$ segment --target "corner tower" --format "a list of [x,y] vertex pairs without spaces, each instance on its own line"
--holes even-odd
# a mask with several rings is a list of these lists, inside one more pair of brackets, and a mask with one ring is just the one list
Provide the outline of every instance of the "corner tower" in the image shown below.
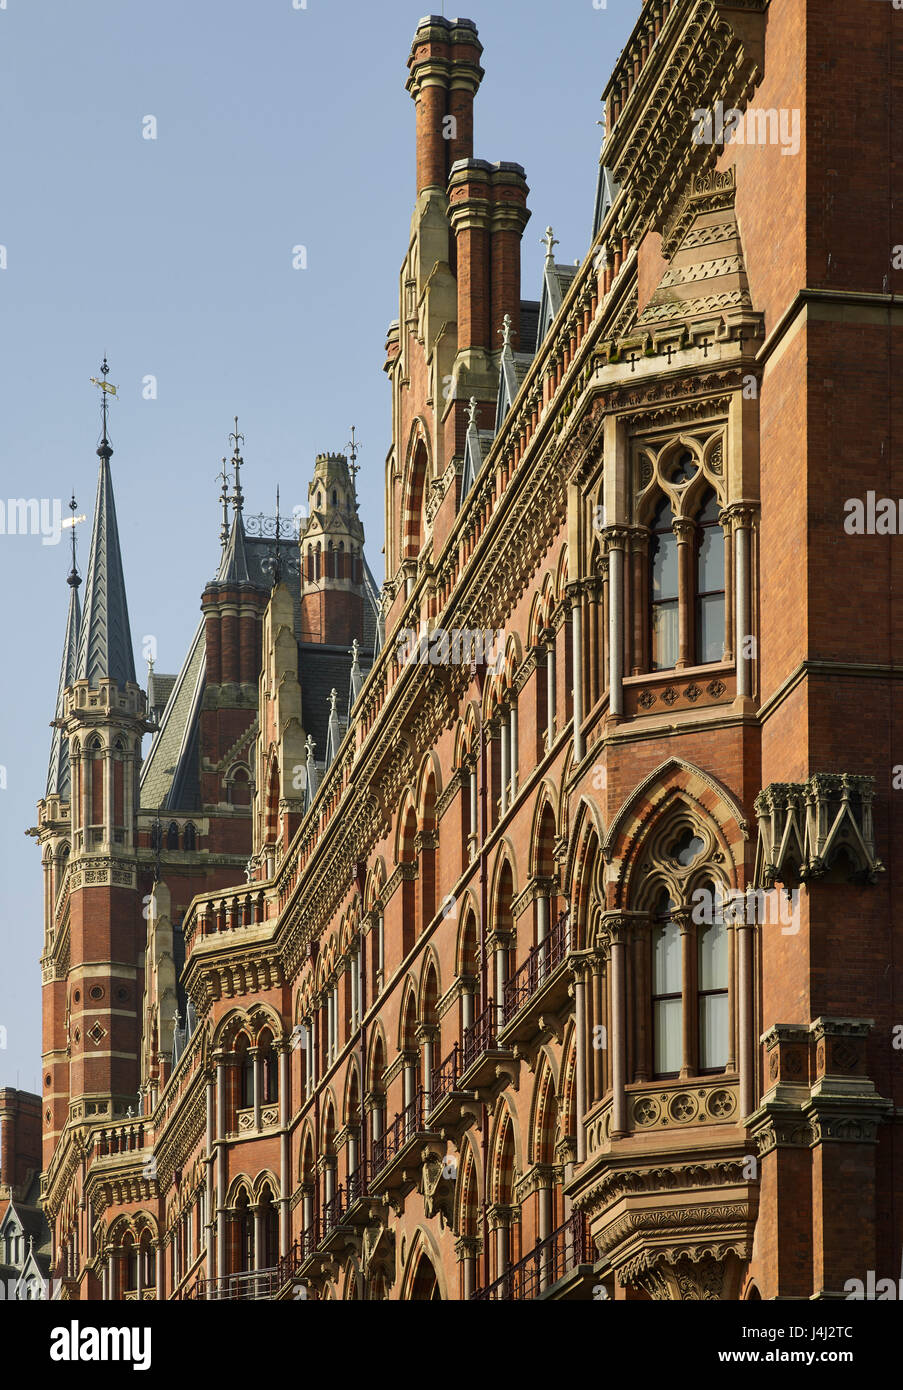
[[362,639],[364,615],[364,574],[363,557],[364,529],[359,517],[355,486],[346,456],[341,454],[321,454],[317,458],[313,477],[308,488],[308,516],[300,530],[301,576],[301,617],[300,638],[301,642],[350,647],[354,639]]
[[[68,746],[70,816],[68,877],[49,927],[43,962],[44,988],[55,996],[45,1011],[45,1076],[44,1137],[46,1163],[66,1122],[125,1115],[138,1090],[139,1021],[145,930],[137,872],[136,817],[142,736],[147,730],[145,696],[136,681],[110,465],[113,451],[107,435],[107,362],[103,366],[103,431],[95,511],[74,673],[61,676],[62,712],[56,728]],[[70,653],[71,629],[67,634],[67,657]]]

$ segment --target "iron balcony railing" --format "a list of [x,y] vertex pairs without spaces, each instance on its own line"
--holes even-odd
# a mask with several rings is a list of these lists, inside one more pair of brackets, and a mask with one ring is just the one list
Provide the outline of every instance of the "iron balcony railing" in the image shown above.
[[475,1020],[471,1027],[464,1030],[462,1053],[463,1070],[465,1071],[483,1054],[497,1047],[498,1009],[490,998],[485,1007]]
[[281,1265],[257,1271],[240,1272],[219,1278],[198,1280],[183,1297],[189,1300],[230,1300],[244,1301],[273,1299],[282,1284]]
[[473,1294],[471,1299],[495,1301],[532,1300],[581,1265],[591,1265],[595,1258],[594,1249],[588,1233],[585,1215],[580,1211],[575,1213],[545,1240],[491,1284]]
[[456,1042],[452,1051],[445,1060],[433,1069],[431,1080],[430,1111],[436,1109],[442,1100],[456,1090],[461,1068],[461,1049]]
[[503,1016],[505,1027],[524,1006],[540,989],[567,957],[571,948],[570,922],[569,913],[565,911],[560,915],[552,929],[543,941],[532,948],[523,964],[505,985],[503,1000]]
[[396,1157],[401,1150],[415,1135],[426,1130],[426,1097],[422,1088],[418,1088],[413,1098],[396,1117],[379,1138],[372,1143],[371,1179]]

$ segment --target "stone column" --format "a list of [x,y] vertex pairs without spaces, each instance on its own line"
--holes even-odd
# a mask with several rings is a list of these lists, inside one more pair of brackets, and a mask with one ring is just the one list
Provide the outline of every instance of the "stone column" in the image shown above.
[[612,528],[606,532],[609,566],[609,706],[611,716],[619,717],[623,716],[623,693],[624,657],[623,635],[624,621],[624,572],[627,531],[622,528]]
[[501,760],[501,786],[500,815],[505,816],[509,803],[510,779],[510,732],[507,714],[503,711],[500,720]]
[[206,1275],[209,1280],[220,1272],[214,1270],[214,1251],[216,1223],[214,1198],[215,1130],[215,1087],[213,1075],[208,1074],[205,1085],[206,1099],[206,1145],[207,1151],[206,1174],[206,1221],[203,1235],[206,1254]]
[[473,1237],[463,1236],[456,1242],[455,1251],[457,1257],[463,1268],[463,1300],[468,1300],[473,1296],[476,1286],[476,1264],[479,1245],[477,1238]]
[[584,1118],[587,1110],[586,1073],[587,1022],[586,1007],[586,984],[584,963],[581,961],[574,964],[574,979],[576,1050],[576,1126],[577,1162],[582,1163],[585,1158],[585,1139]]
[[288,1252],[290,1241],[290,1204],[291,1192],[290,1163],[290,1135],[289,1131],[290,1111],[290,1050],[287,1042],[282,1042],[279,1051],[279,1074],[280,1138],[280,1192],[279,1215],[279,1240],[280,1256],[284,1257]]
[[575,766],[582,762],[584,749],[582,728],[584,715],[583,696],[583,629],[582,584],[574,582],[567,586],[567,593],[571,603],[572,633],[573,726],[573,760]]
[[696,998],[695,981],[695,933],[692,929],[690,911],[686,909],[674,909],[671,914],[672,920],[679,926],[681,937],[682,1013],[682,1060],[679,1079],[686,1079],[695,1073],[696,1033],[696,1022],[695,1011],[688,1006]]
[[248,1052],[252,1059],[253,1095],[254,1129],[259,1132],[261,1128],[262,1066],[263,1060],[257,1047],[249,1047]]
[[672,528],[677,539],[678,551],[678,656],[676,668],[681,669],[695,664],[694,638],[695,634],[695,587],[693,571],[694,549],[696,526],[692,520],[685,518],[674,519]]
[[755,1061],[752,1032],[753,1006],[753,927],[741,919],[736,928],[738,952],[737,989],[739,1098],[740,1122],[752,1113],[754,1102],[754,1075]]
[[226,1210],[225,1203],[227,1192],[227,1152],[225,1139],[226,1127],[226,1091],[227,1069],[230,1059],[228,1054],[220,1052],[216,1056],[217,1080],[216,1084],[217,1114],[217,1132],[216,1136],[217,1158],[216,1231],[216,1276],[220,1281],[225,1277],[226,1263]]
[[751,636],[750,597],[751,588],[750,567],[750,542],[752,522],[752,510],[749,506],[730,509],[734,522],[734,563],[736,604],[735,631],[737,684],[737,697],[750,697],[752,689],[750,659],[746,654],[747,644],[745,639]]
[[626,974],[626,922],[619,918],[605,920],[610,940],[611,980],[611,1026],[608,1040],[609,1044],[613,1099],[611,1129],[612,1137],[627,1134],[625,1089],[626,1081],[626,994],[625,990]]

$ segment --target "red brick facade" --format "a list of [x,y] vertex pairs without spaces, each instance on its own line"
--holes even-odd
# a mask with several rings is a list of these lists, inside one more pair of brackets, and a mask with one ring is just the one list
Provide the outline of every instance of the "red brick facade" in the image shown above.
[[[109,886],[76,882],[79,818],[71,819],[72,878],[54,913],[72,945],[65,978],[45,960],[45,1188],[58,1259],[72,1297],[443,1299],[842,1299],[847,1280],[896,1275],[903,1232],[892,1201],[903,1180],[893,1129],[900,1104],[899,926],[895,925],[894,688],[900,636],[892,603],[896,537],[845,531],[847,498],[902,495],[894,453],[893,352],[899,333],[891,212],[899,163],[882,101],[862,102],[900,68],[900,31],[890,6],[855,0],[840,17],[817,0],[647,0],[606,90],[604,159],[616,190],[465,496],[462,479],[470,397],[480,431],[495,431],[502,317],[521,322],[519,240],[528,215],[523,170],[474,159],[472,107],[482,49],[470,21],[422,20],[409,61],[417,131],[417,203],[385,365],[393,396],[393,433],[386,471],[385,642],[353,704],[341,746],[306,806],[291,789],[307,727],[288,585],[257,601],[211,585],[204,595],[208,679],[238,692],[202,715],[203,806],[223,799],[211,782],[228,746],[254,727],[256,779],[250,817],[211,817],[210,860],[152,891],[151,857],[112,851]],[[198,1022],[174,1068],[161,1055],[140,1116],[125,1117],[122,1100],[138,1089],[141,1045],[132,998],[144,992],[144,937],[165,962],[169,925],[184,909],[184,987]],[[351,547],[326,575],[325,546],[357,542],[326,497],[301,532],[301,622],[311,643],[345,640],[355,621]],[[762,117],[771,138],[722,145],[693,140],[699,113],[720,105]],[[132,689],[97,722],[140,738],[144,696]],[[97,1021],[111,1036],[87,1054],[71,1038]],[[331,489],[335,456],[321,456],[312,488]],[[49,842],[70,815],[58,805],[42,813]],[[76,1133],[89,1148],[82,1170],[69,1160]]]

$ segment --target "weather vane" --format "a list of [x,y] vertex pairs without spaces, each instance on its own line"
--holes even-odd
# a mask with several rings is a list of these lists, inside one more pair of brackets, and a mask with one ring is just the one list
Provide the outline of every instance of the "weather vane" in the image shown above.
[[81,581],[77,573],[76,560],[76,526],[87,519],[86,515],[76,516],[77,504],[74,492],[68,505],[70,510],[73,514],[71,519],[65,520],[61,523],[62,528],[72,528],[72,568],[67,581],[72,587],[78,587]]
[[107,444],[107,422],[108,396],[117,396],[117,388],[106,380],[109,370],[107,359],[105,354],[101,370],[103,380],[95,377],[90,378],[91,383],[100,388],[102,393],[103,439],[103,443]]

